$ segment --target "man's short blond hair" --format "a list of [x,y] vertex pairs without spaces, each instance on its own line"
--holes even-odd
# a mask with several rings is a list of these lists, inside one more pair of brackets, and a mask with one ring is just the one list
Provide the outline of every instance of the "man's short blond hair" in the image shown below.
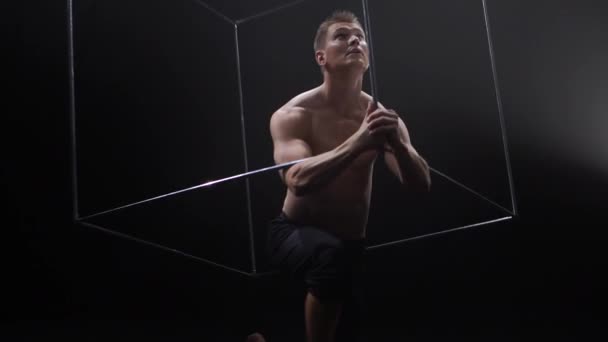
[[335,23],[354,23],[362,26],[359,20],[355,14],[349,11],[343,10],[339,10],[334,12],[321,23],[318,28],[314,41],[314,50],[315,52],[324,47],[329,27]]

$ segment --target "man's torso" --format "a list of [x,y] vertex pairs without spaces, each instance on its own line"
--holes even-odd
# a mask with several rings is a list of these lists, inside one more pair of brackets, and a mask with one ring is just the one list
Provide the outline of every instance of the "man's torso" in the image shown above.
[[[302,223],[314,225],[326,230],[343,239],[357,239],[365,237],[365,229],[367,222],[371,195],[373,164],[377,156],[377,151],[368,151],[360,154],[332,181],[316,192],[303,196],[297,197],[288,190],[284,203],[283,210],[290,218]],[[362,93],[359,108],[355,108],[346,115],[333,112],[320,101],[316,99],[315,89],[289,102],[285,107],[296,106],[304,109],[305,121],[310,126],[303,128],[309,130],[306,135],[306,143],[310,146],[313,156],[329,151],[338,146],[358,130],[364,118],[369,96]]]

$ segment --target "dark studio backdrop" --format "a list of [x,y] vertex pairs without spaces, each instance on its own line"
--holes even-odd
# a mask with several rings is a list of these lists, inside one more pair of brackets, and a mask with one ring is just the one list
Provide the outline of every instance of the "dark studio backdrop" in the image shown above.
[[[370,254],[367,279],[366,333],[380,340],[428,340],[444,336],[512,341],[595,333],[599,324],[599,272],[605,264],[601,253],[604,201],[608,166],[605,135],[606,83],[605,11],[599,1],[487,1],[520,219],[386,248]],[[15,81],[14,115],[8,115],[5,153],[9,161],[3,169],[3,188],[8,190],[5,309],[9,330],[22,336],[47,334],[94,340],[142,337],[179,340],[237,340],[258,328],[273,336],[293,336],[300,308],[287,305],[261,281],[226,272],[185,257],[71,224],[67,12],[65,3],[25,3],[15,10],[18,55]],[[245,171],[233,26],[193,1],[164,2],[74,1],[77,109],[87,117],[78,122],[81,215]],[[486,46],[483,40],[481,2],[462,1],[447,8],[443,1],[401,5],[371,1],[381,101],[405,114],[426,112],[406,119],[418,148],[432,164],[508,208],[510,202],[503,161],[495,157],[501,150],[497,116],[479,116],[494,109]],[[334,5],[312,3],[238,24],[243,104],[249,169],[271,165],[266,121],[274,108],[302,90],[316,86],[321,79],[312,59],[312,31]],[[245,182],[234,182],[221,190],[201,191],[99,219],[95,223],[249,271],[250,263]],[[395,191],[380,166],[371,219],[379,242],[406,237],[398,232],[399,220],[412,218],[392,214],[400,199],[415,207],[415,221],[426,230],[499,217],[500,212],[435,176],[438,194],[417,202]],[[256,247],[261,245],[260,228],[280,204],[280,197],[264,189],[282,190],[274,172],[251,180],[251,199]],[[232,18],[244,18],[282,2],[238,2],[207,2]],[[391,51],[391,29],[427,39],[398,38],[429,45]],[[339,1],[334,6],[351,8],[362,18],[359,1]],[[399,74],[417,82],[400,83]],[[431,49],[432,55],[407,53]],[[264,268],[263,255],[257,255],[260,269]],[[435,75],[423,74],[434,65]],[[412,69],[394,71],[405,64]]]

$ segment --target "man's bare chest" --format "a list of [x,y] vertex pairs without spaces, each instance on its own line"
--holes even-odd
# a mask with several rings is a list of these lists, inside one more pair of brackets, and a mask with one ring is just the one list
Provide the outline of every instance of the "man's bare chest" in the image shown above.
[[[341,118],[321,121],[313,122],[311,133],[310,144],[314,156],[334,149],[342,144],[359,130],[364,117],[362,112],[361,116],[349,118]],[[377,155],[377,151],[371,150],[359,154],[347,170],[349,170],[364,177],[366,176]]]
[[330,120],[315,120],[312,126],[310,140],[310,144],[313,150],[313,154],[319,154],[333,149],[342,144],[358,130],[363,119],[364,118],[333,118]]

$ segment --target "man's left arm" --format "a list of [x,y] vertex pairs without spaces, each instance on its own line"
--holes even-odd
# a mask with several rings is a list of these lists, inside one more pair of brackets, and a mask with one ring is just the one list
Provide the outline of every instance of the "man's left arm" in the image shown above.
[[431,183],[429,167],[426,161],[421,157],[413,146],[410,139],[409,133],[405,124],[399,117],[394,131],[387,135],[386,150],[384,157],[386,163],[390,171],[399,179],[402,184],[415,191],[426,192],[430,190]]

